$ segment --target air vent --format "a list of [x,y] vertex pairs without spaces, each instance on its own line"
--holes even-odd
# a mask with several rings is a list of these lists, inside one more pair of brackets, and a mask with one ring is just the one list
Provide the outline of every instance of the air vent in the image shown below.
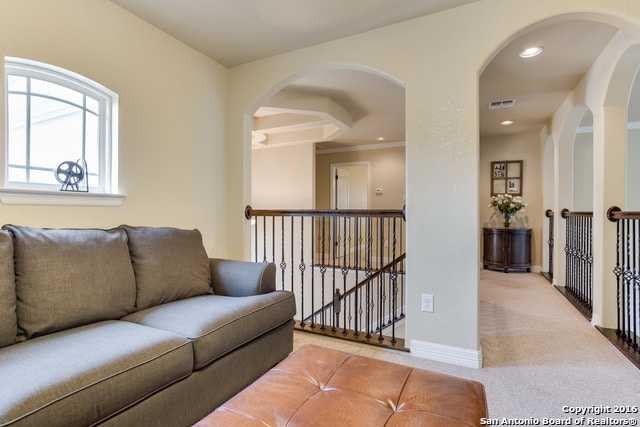
[[513,99],[506,99],[508,100],[495,101],[491,101],[489,104],[489,109],[494,109],[509,108],[515,106],[517,100]]

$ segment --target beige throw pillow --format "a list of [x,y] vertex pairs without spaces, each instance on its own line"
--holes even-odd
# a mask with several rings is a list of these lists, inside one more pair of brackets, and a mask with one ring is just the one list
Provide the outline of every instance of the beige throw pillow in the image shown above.
[[14,247],[18,322],[19,334],[27,339],[57,331],[98,321],[120,318],[133,311],[135,300],[135,281],[128,250],[126,233],[120,229],[105,230],[91,229],[42,229],[9,225],[4,227],[14,234]]
[[16,299],[12,236],[8,231],[0,230],[0,347],[8,346],[15,342],[17,334]]
[[197,230],[186,230],[168,227],[139,227],[123,225],[127,233],[130,252],[136,279],[137,291],[136,308],[139,310],[168,302],[193,296],[213,293],[211,286],[211,274],[208,256],[203,245],[201,233]]

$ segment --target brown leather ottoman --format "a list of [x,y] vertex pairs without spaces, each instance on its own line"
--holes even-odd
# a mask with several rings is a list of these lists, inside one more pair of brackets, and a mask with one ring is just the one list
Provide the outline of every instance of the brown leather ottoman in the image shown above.
[[203,419],[195,426],[368,426],[476,426],[481,424],[480,419],[488,417],[484,386],[477,382],[315,346],[307,345],[299,349],[244,390]]

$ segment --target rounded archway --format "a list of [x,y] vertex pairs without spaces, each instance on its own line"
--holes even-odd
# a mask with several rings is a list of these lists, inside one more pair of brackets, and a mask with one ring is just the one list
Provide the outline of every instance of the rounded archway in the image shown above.
[[[389,171],[389,165],[380,165],[379,156],[369,156],[362,153],[376,153],[383,149],[395,149],[394,158],[400,153],[404,160],[405,126],[405,86],[395,79],[376,70],[353,64],[328,64],[301,71],[281,81],[260,98],[249,110],[251,117],[251,134],[252,180],[251,203],[253,207],[315,209],[328,209],[331,204],[331,181],[329,163],[372,162],[368,176],[368,193],[360,198],[371,201],[370,208],[402,208],[405,192],[405,162],[396,160]],[[278,162],[281,166],[275,170],[270,166]],[[386,189],[376,194],[375,187]],[[359,155],[348,154],[358,151]]]
[[[526,215],[519,215],[518,226],[532,229],[532,250],[531,262],[534,270],[540,270],[545,262],[543,243],[548,235],[545,213],[548,209],[554,210],[555,198],[574,200],[573,196],[563,194],[567,189],[571,195],[574,189],[571,184],[558,188],[558,195],[544,188],[555,188],[558,180],[574,181],[570,172],[568,178],[563,177],[576,162],[568,161],[556,175],[555,168],[548,164],[541,149],[548,137],[560,144],[562,139],[557,137],[557,123],[551,123],[551,118],[567,104],[567,100],[580,84],[583,77],[618,30],[607,24],[565,16],[537,23],[524,29],[513,36],[496,52],[485,66],[479,80],[480,151],[480,207],[486,206],[486,198],[494,193],[483,170],[488,170],[492,161],[523,160],[523,174],[518,193],[527,204]],[[481,209],[480,222],[482,226],[492,226],[490,209]],[[539,47],[540,55],[533,57],[528,56],[526,50],[532,47]],[[555,171],[549,176],[541,177],[542,170]],[[588,35],[590,43],[575,43]],[[571,131],[572,141],[578,122]],[[555,194],[551,197],[545,197],[544,192]],[[588,193],[590,187],[583,190]]]
[[[401,214],[406,192],[405,91],[401,83],[377,71],[353,65],[318,66],[289,77],[272,88],[251,107],[251,169],[252,259],[273,261],[281,269],[275,278],[277,288],[294,290],[298,309],[296,328],[304,330],[309,323],[352,331],[351,338],[368,335],[377,329],[383,342],[398,343],[404,338],[403,329],[395,322],[404,322],[401,312],[404,306],[404,260],[407,236]],[[372,289],[362,278],[389,265],[395,274],[382,270],[371,280],[376,282]],[[334,315],[341,312],[350,314],[344,317]],[[393,282],[394,286],[388,289],[383,287]],[[394,308],[386,303],[393,300]],[[334,205],[334,198],[342,203]]]
[[[593,211],[593,229],[583,235],[593,239],[593,254],[588,254],[589,259],[593,256],[593,270],[583,273],[583,277],[593,277],[592,291],[594,324],[610,324],[612,309],[615,305],[610,283],[613,277],[610,273],[613,266],[605,248],[615,248],[615,242],[611,245],[610,225],[604,223],[604,212],[612,200],[626,200],[619,195],[627,187],[627,202],[630,202],[628,186],[635,179],[629,176],[630,155],[637,148],[629,143],[626,147],[626,157],[617,146],[633,136],[633,131],[627,132],[627,101],[631,88],[631,83],[638,69],[637,39],[612,25],[609,17],[593,16],[593,21],[583,21],[568,15],[542,22],[522,31],[507,42],[503,51],[512,53],[525,46],[517,44],[521,39],[531,41],[524,36],[558,32],[578,24],[587,32],[602,35],[600,46],[593,54],[590,61],[582,64],[582,71],[562,95],[537,131],[540,143],[539,157],[545,177],[537,177],[543,183],[540,197],[547,205],[529,209],[530,215],[542,217],[547,209],[553,209],[556,219],[554,227],[555,246],[546,251],[553,250],[557,264],[554,268],[554,283],[563,287],[568,276],[565,266],[565,228],[560,216],[560,210]],[[506,131],[496,131],[494,135],[480,137],[481,163],[484,150],[495,156],[498,150],[514,159],[513,153],[525,153],[513,150],[514,143],[525,138],[522,133],[510,137]],[[483,119],[482,109],[490,98],[481,97],[492,90],[501,95],[502,100],[518,106],[521,98],[526,99],[526,93],[520,97],[502,92],[486,83],[487,90],[483,90],[483,74],[480,80],[481,124]],[[535,78],[537,67],[532,62],[524,73],[513,78],[528,78],[539,85],[555,70],[561,70],[560,66],[545,68],[539,79]],[[509,65],[499,51],[485,67],[484,73]],[[544,241],[550,233],[549,226],[540,227],[539,241]],[[506,120],[507,109],[501,108],[494,117]],[[570,53],[555,52],[569,61],[576,60]],[[553,171],[551,183],[546,182],[548,172]],[[490,149],[483,147],[486,142],[490,143]],[[543,45],[542,38],[538,38],[539,45]],[[532,198],[537,198],[534,187]],[[591,242],[581,243],[586,248]],[[541,85],[537,92],[544,92]],[[485,163],[492,159],[484,158]]]

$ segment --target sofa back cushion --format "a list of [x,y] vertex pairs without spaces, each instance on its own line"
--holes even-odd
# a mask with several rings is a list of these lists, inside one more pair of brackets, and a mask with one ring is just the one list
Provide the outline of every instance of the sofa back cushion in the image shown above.
[[14,343],[17,335],[16,301],[13,250],[13,243],[11,234],[8,231],[0,230],[0,348]]
[[4,227],[13,233],[16,283],[18,331],[20,336],[27,339],[53,332],[102,320],[117,319],[133,311],[135,303],[135,279],[129,255],[126,232],[119,229],[106,230],[90,229],[41,229],[8,225]]
[[211,273],[208,256],[203,245],[201,233],[197,230],[185,230],[168,227],[137,227],[122,225],[128,235],[128,242],[136,280],[137,290],[136,308],[139,310],[164,303],[198,295],[212,294]]

